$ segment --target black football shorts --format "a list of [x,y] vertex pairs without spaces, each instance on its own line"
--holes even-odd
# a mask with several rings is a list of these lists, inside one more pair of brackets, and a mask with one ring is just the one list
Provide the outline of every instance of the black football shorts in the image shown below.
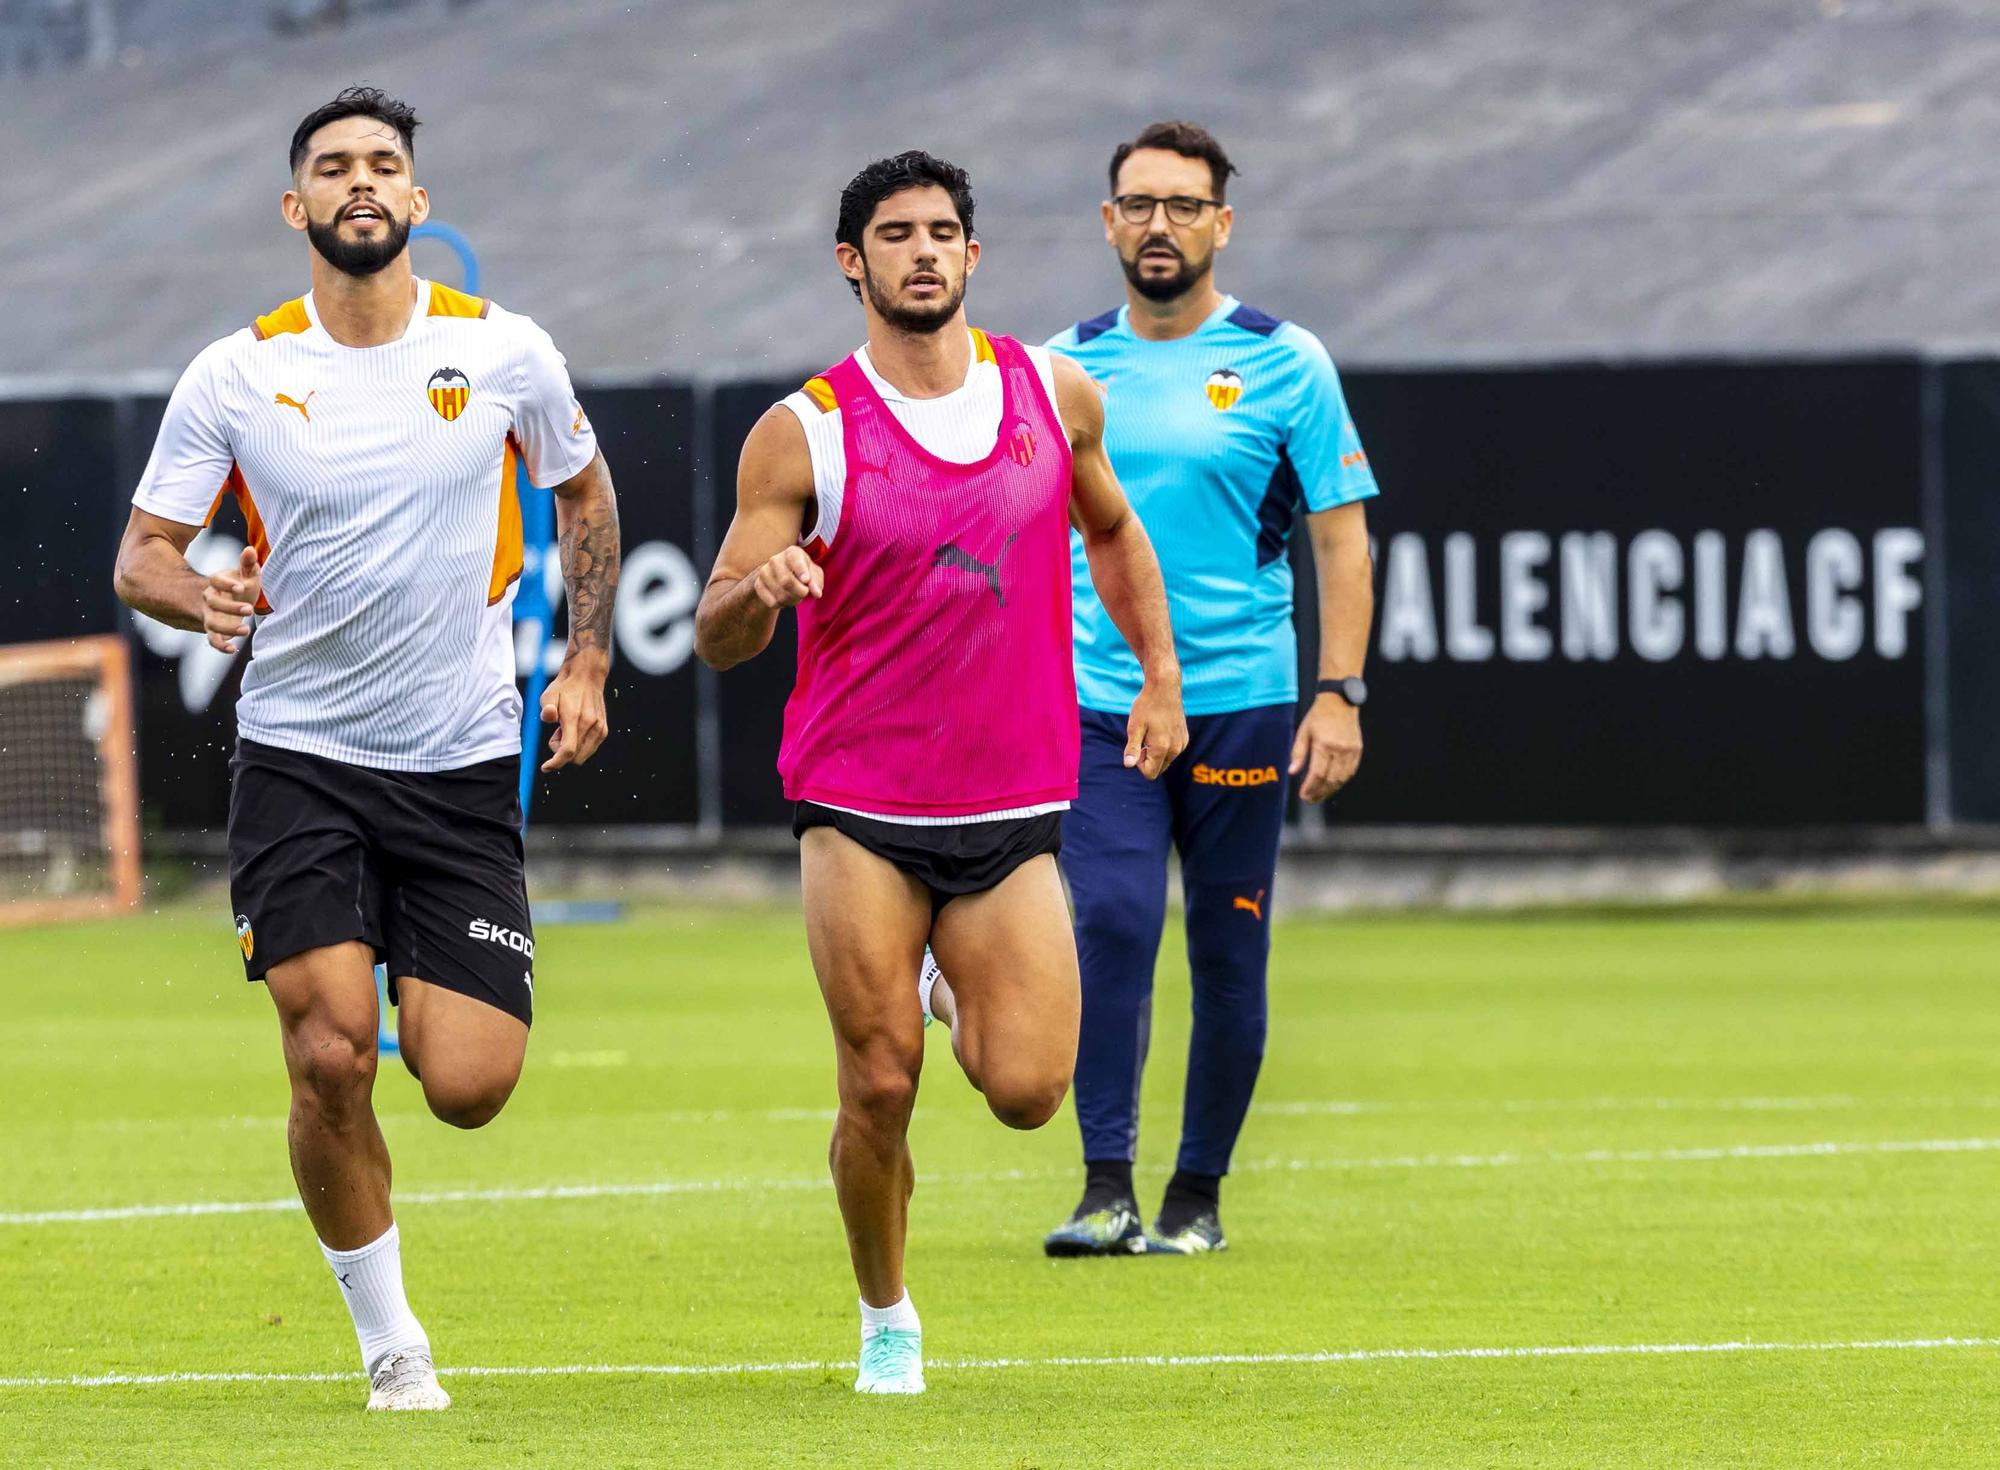
[[1059,853],[1063,812],[944,825],[919,825],[892,822],[802,800],[795,807],[793,833],[800,838],[811,828],[828,826],[922,882],[928,892],[934,915],[953,899],[994,889],[1023,864],[1040,855]]
[[249,981],[261,980],[272,967],[307,950],[351,940],[365,941],[388,970],[392,1003],[397,976],[419,979],[491,1004],[527,1023],[532,1020],[534,942],[526,892],[518,790],[519,756],[438,772],[389,772],[239,739],[233,770],[228,835],[232,911]]

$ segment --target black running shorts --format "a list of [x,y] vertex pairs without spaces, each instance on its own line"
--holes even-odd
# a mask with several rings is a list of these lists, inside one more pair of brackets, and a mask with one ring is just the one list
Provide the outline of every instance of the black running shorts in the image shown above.
[[249,981],[261,980],[273,966],[306,950],[352,940],[365,941],[388,968],[394,1002],[396,977],[416,978],[485,1002],[529,1023],[532,1019],[533,937],[525,886],[517,756],[441,772],[387,772],[239,739],[234,762],[228,833],[232,910]]
[[830,827],[918,880],[928,889],[934,914],[952,899],[996,888],[1016,869],[1036,856],[1060,851],[1062,812],[943,826],[896,823],[803,801],[796,805],[793,829],[796,838],[815,827]]

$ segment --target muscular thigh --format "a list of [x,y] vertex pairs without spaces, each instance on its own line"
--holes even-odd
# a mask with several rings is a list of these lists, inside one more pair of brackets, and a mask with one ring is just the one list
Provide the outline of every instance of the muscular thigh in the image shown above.
[[922,1014],[915,983],[931,918],[929,895],[916,879],[829,826],[806,830],[800,838],[804,911],[810,955],[838,1041],[849,1047],[884,1038],[921,1050]]
[[356,1054],[373,1059],[378,1025],[378,1005],[371,948],[361,941],[348,941],[303,951],[272,965],[264,976],[280,1022],[288,1069],[297,1077],[313,1071],[317,1054],[343,1042]]
[[958,1015],[957,1042],[968,1067],[976,1067],[993,1049],[1045,1057],[1053,1050],[1073,1060],[1079,1023],[1080,991],[1075,941],[1055,859],[1043,854],[1019,866],[996,888],[951,900],[938,914],[930,942],[943,972],[949,977]]
[[468,994],[406,974],[395,979],[399,995],[399,1038],[404,1058],[411,1071],[428,1083],[511,1087],[523,1070],[530,1026],[511,1013]]

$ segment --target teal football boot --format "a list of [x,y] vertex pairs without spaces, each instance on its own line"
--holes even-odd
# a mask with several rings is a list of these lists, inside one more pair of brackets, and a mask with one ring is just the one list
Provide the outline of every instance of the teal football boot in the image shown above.
[[922,1394],[926,1389],[922,1368],[921,1331],[886,1329],[863,1337],[855,1392],[871,1394]]

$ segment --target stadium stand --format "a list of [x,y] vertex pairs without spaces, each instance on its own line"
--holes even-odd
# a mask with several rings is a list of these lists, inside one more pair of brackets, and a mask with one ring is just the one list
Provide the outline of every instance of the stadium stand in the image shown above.
[[[917,144],[962,160],[975,174],[989,258],[976,288],[985,320],[1033,334],[1099,310],[1115,295],[1092,216],[1110,144],[1163,112],[1200,116],[1241,156],[1245,228],[1227,284],[1268,310],[1309,320],[1348,362],[1927,345],[1989,333],[2000,312],[1999,232],[1981,227],[2000,197],[1989,80],[2000,60],[2000,17],[1977,0],[1757,0],[1605,6],[1582,0],[1491,0],[1442,6],[1165,0],[1142,7],[1034,0],[978,8],[873,0],[802,14],[789,0],[692,0],[669,7],[596,0],[349,5],[338,28],[315,6],[138,3],[114,6],[124,28],[100,64],[17,72],[0,95],[16,208],[0,216],[0,374],[176,371],[200,345],[295,290],[300,262],[274,218],[286,131],[304,106],[360,78],[406,93],[431,122],[421,153],[442,214],[478,240],[494,292],[534,313],[592,374],[740,374],[824,362],[851,346],[854,325],[829,258],[833,192],[864,157]],[[0,30],[13,52],[32,9],[15,0]]]

